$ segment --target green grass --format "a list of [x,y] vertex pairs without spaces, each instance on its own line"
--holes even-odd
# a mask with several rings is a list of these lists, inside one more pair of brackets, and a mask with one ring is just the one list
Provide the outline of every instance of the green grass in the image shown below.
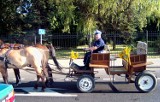
[[151,58],[160,58],[160,54],[155,51],[155,48],[151,47],[149,47],[148,50],[148,57]]
[[75,52],[78,52],[79,56],[79,58],[83,58],[83,57],[85,53],[82,49],[81,49],[60,49],[56,50],[56,57],[59,59],[69,59],[70,58],[70,54],[72,50]]
[[[56,49],[56,57],[59,59],[69,59],[70,57],[70,53],[72,50],[79,53],[79,58],[83,58],[85,53],[86,52],[82,49],[89,47],[86,45],[82,46],[79,46],[76,48],[60,49]],[[114,50],[113,51],[112,46],[110,46],[110,50],[112,55],[117,55],[123,50],[126,45],[116,45],[116,49]],[[160,58],[160,54],[156,53],[154,50],[154,48],[149,48],[148,51],[148,58]]]

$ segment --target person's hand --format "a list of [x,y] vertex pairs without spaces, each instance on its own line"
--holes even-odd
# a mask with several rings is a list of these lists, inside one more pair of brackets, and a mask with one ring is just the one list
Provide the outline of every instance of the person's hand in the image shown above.
[[82,50],[88,51],[89,49],[90,48],[85,48]]

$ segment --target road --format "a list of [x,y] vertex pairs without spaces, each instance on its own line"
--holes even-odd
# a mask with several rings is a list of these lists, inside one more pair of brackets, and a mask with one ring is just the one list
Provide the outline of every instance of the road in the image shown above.
[[[82,93],[77,90],[76,84],[76,80],[72,79],[68,79],[64,80],[65,79],[65,75],[55,74],[53,74],[54,81],[55,81],[51,88],[47,88],[45,92],[40,92],[40,88],[37,90],[33,90],[33,86],[34,86],[36,80],[36,76],[34,72],[28,72],[21,70],[22,83],[17,87],[15,87],[16,101],[17,102],[76,102],[74,101],[81,102],[130,102],[159,102],[160,98],[159,96],[160,90],[160,75],[157,73],[160,73],[160,69],[158,68],[148,68],[147,70],[153,71],[152,72],[156,75],[157,75],[158,82],[157,86],[155,90],[149,93],[139,93],[135,87],[133,82],[129,84],[125,81],[124,77],[121,77],[116,75],[115,77],[115,81],[112,85],[110,82],[110,79],[108,75],[106,75],[103,69],[99,70],[98,69],[99,73],[96,74],[96,86],[93,92],[91,93]],[[9,69],[9,80],[12,85],[15,81],[15,80],[12,69]],[[0,82],[3,82],[2,78],[0,78]]]

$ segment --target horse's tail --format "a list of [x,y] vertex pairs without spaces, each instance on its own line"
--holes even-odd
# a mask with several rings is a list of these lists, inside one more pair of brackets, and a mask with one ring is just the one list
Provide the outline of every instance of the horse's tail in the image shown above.
[[51,53],[50,53],[53,60],[57,68],[57,69],[61,71],[62,69],[62,68],[59,64],[56,58],[55,51],[55,50],[52,44],[50,44],[50,49]]

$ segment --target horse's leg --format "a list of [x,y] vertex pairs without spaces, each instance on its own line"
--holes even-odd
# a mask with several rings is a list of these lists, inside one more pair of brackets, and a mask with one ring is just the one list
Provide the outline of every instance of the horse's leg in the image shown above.
[[45,78],[43,73],[42,73],[38,75],[37,76],[37,81],[34,87],[34,89],[38,89],[38,84],[41,77],[42,83],[42,91],[45,91],[46,86],[45,83]]
[[[49,75],[52,76],[49,71],[50,70],[52,69],[49,69],[47,65],[48,65],[47,62],[48,64],[48,59],[45,59],[45,56],[44,59],[42,61],[42,68],[44,73],[42,77],[41,76],[42,82],[44,82],[42,87],[42,91],[44,91],[44,90],[46,86],[45,80],[46,82],[50,81]],[[46,80],[43,79],[46,77]],[[50,85],[49,84],[49,86],[50,86]]]
[[3,79],[4,83],[8,84],[8,73],[6,68],[4,68],[1,72]]
[[38,84],[40,79],[40,75],[37,75],[37,81],[34,87],[34,89],[38,89]]
[[45,91],[46,86],[45,83],[45,76],[43,74],[39,77],[41,77],[42,83],[42,89],[40,90]]
[[20,73],[19,69],[14,69],[14,73],[16,78],[16,86],[18,86],[20,84],[21,80]]
[[51,67],[47,64],[47,68],[46,66],[48,73],[48,77],[50,78],[47,78],[45,84],[49,87],[51,87],[54,81],[53,80],[52,75],[52,71]]
[[[37,74],[37,83],[36,83],[34,88],[36,89],[38,86],[39,80],[41,77],[42,81],[42,91],[44,91],[46,87],[45,83],[45,79],[41,66],[40,68],[41,65],[42,64],[35,61],[32,66],[34,66],[35,70]],[[45,69],[44,67],[43,69]]]
[[7,84],[8,84],[8,80],[6,76],[3,76],[4,83]]
[[48,72],[48,68],[47,70],[46,65],[42,65],[43,73],[42,75],[41,73],[42,85],[42,91],[45,91],[46,85],[46,83],[45,82],[50,79],[49,78],[48,75],[49,77]]

